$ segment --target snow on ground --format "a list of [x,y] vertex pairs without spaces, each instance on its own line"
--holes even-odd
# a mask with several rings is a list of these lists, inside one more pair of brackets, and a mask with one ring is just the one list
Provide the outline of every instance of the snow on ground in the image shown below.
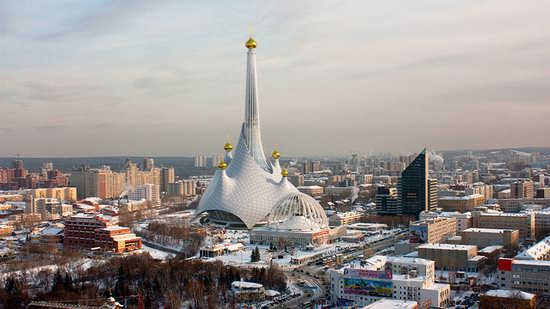
[[149,247],[145,245],[142,245],[142,251],[144,252],[148,252],[154,259],[158,259],[165,260],[173,258],[174,256],[173,254],[163,251]]

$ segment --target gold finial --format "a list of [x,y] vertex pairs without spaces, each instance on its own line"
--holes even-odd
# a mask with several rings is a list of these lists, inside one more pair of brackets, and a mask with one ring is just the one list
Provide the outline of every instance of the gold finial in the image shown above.
[[287,177],[289,173],[287,169],[285,168],[286,169],[282,169],[281,174],[283,177]]
[[278,148],[276,144],[275,147],[275,148],[272,154],[272,156],[275,160],[279,159],[279,158],[281,155],[277,148]]
[[252,37],[251,35],[249,39],[246,43],[245,46],[250,49],[255,48],[257,47],[257,43]]
[[225,170],[227,167],[227,163],[222,159],[224,158],[222,158],[219,164],[218,163],[218,167],[222,170]]
[[227,137],[227,141],[225,145],[224,146],[224,150],[228,152],[232,150],[233,148],[232,144],[230,143],[230,139],[228,135]]

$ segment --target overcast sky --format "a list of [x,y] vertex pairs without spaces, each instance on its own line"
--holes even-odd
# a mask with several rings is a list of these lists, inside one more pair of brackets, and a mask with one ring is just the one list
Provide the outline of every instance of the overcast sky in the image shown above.
[[426,146],[433,150],[533,146],[550,146],[550,0],[398,1],[25,1],[1,0],[0,8],[0,156],[80,156],[135,155],[175,156],[221,153],[227,134],[235,141],[244,117],[244,105],[246,50],[244,46],[251,25],[257,42],[260,111],[264,148],[269,154],[276,143],[284,155],[330,155],[351,153],[418,151]]

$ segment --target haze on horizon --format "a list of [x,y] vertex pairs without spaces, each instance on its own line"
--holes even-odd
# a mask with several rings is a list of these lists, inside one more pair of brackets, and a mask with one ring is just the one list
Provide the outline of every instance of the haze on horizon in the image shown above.
[[371,151],[417,151],[426,146],[430,149],[479,149],[528,146],[550,146],[550,37],[549,0],[522,1],[504,0],[476,1],[391,1],[188,1],[86,1],[2,1],[0,7],[0,156],[98,156],[121,155],[177,156],[220,154],[227,135],[236,141],[244,115],[246,50],[244,46],[251,25],[257,42],[260,114],[264,148],[269,153],[276,143],[284,155],[342,155],[352,151],[365,154]]

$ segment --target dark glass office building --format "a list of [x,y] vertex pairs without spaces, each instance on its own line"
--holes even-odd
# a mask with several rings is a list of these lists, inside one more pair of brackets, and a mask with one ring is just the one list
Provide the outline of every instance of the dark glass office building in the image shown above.
[[402,174],[398,181],[398,193],[399,209],[403,215],[414,215],[418,220],[420,212],[427,210],[434,210],[437,206],[437,180],[428,180],[428,156],[425,148],[402,173]]

